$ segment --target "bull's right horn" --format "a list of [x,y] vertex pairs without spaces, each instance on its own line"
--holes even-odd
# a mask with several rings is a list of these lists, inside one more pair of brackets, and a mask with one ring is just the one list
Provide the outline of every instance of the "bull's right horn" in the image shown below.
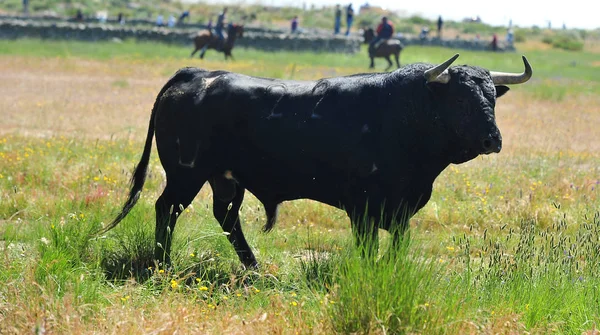
[[489,71],[495,85],[502,85],[519,84],[524,83],[530,79],[532,75],[532,69],[528,61],[525,56],[522,56],[525,68],[525,70],[522,74],[491,71]]
[[459,54],[455,54],[455,55],[443,63],[432,68],[424,72],[424,76],[428,83],[435,82],[444,83],[444,84],[448,83],[450,79],[450,75],[446,69],[459,57]]

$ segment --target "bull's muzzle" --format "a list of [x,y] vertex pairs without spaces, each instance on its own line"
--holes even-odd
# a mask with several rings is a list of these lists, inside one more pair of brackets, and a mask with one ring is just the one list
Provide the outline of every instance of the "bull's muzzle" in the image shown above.
[[498,133],[494,133],[496,134],[491,134],[487,137],[483,139],[482,138],[481,144],[482,154],[500,153],[502,146],[502,139],[500,134]]

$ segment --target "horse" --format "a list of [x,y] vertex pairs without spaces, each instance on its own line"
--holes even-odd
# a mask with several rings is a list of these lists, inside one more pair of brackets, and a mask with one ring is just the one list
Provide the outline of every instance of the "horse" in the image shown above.
[[[200,54],[200,58],[203,59],[206,50],[211,48],[217,50],[218,42],[218,36],[212,33],[211,29],[207,29],[200,32],[193,37],[195,48],[189,57],[193,57],[198,50],[201,50]],[[225,59],[228,57],[234,58],[231,52],[234,46],[236,38],[240,38],[243,37],[244,25],[230,24],[228,27],[226,36],[220,51],[224,53]]]
[[[371,60],[370,67],[371,69],[374,68],[374,58],[378,57],[385,58],[388,62],[388,66],[385,70],[387,71],[393,64],[390,58],[390,55],[394,54],[397,67],[400,68],[399,57],[400,53],[404,47],[400,40],[391,38],[393,39],[383,40],[385,41],[380,42],[373,53],[369,52],[369,56]],[[369,44],[375,36],[374,30],[372,28],[368,28],[364,30],[363,36],[365,44]]]

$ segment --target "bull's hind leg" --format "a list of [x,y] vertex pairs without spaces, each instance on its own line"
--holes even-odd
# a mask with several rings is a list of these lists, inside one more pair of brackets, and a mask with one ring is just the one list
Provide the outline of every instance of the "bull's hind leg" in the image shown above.
[[247,267],[253,268],[257,267],[257,262],[253,253],[244,236],[241,226],[241,221],[239,217],[239,210],[244,198],[245,189],[232,180],[220,176],[209,179],[213,192],[213,214],[220,224],[224,232],[228,233],[228,239],[234,248],[241,262]]
[[172,238],[176,222],[178,217],[185,208],[190,204],[205,182],[207,178],[202,175],[197,169],[190,169],[178,168],[175,173],[167,175],[167,184],[163,192],[156,202],[155,207],[156,212],[155,249],[155,258],[166,265],[170,265],[170,254]]

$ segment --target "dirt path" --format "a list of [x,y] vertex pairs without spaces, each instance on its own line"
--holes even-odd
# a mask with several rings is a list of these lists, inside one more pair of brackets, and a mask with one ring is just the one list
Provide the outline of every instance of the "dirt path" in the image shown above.
[[34,136],[67,135],[83,135],[93,137],[123,136],[132,133],[137,135],[138,131],[144,133],[152,105],[157,93],[168,77],[156,75],[147,75],[143,66],[132,70],[131,64],[120,62],[108,62],[56,59],[44,60],[40,59],[0,58],[0,68],[7,70],[0,72],[0,87],[3,97],[0,101],[0,108],[3,116],[0,122],[0,133],[14,132]]

